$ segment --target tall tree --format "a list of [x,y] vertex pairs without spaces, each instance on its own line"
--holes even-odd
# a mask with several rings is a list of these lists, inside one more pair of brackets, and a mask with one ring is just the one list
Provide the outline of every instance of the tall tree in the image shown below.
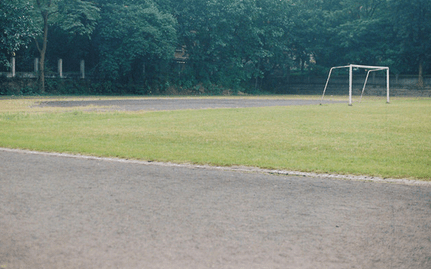
[[[402,66],[412,66],[408,63],[400,64],[400,46],[403,42],[397,36],[394,26],[398,20],[392,1],[382,0],[335,0],[331,1],[311,0],[298,0],[295,4],[297,11],[295,18],[294,49],[301,48],[300,52],[305,51],[305,55],[310,54],[314,55],[317,63],[315,67],[324,67],[326,71],[330,66],[358,63],[372,65],[390,65],[392,70],[401,71]],[[405,2],[397,0],[396,3]]]
[[388,57],[387,52],[390,48],[392,40],[392,29],[386,13],[387,8],[386,4],[386,0],[344,0],[342,3],[343,19],[340,24],[335,28],[336,32],[334,40],[340,47],[339,51],[344,51],[345,63],[361,63],[371,65],[379,65],[388,63]]
[[173,58],[177,42],[176,29],[176,21],[172,15],[159,11],[156,5],[150,2],[140,1],[136,4],[125,4],[120,2],[102,5],[102,18],[95,37],[98,44],[99,58],[100,56],[99,70],[104,76],[116,80],[128,80],[133,79],[134,74],[133,69],[140,70],[141,77],[146,73],[151,72],[152,67],[154,68],[156,64]]
[[37,14],[35,14],[39,20],[42,34],[41,39],[35,39],[36,46],[40,54],[40,66],[39,85],[41,93],[45,91],[45,60],[48,42],[48,33],[50,25],[56,24],[57,25],[64,30],[73,33],[77,33],[83,35],[88,35],[92,33],[97,23],[99,16],[99,9],[91,2],[79,0],[34,0]]
[[7,56],[13,55],[16,52],[22,47],[26,47],[39,32],[35,26],[34,21],[31,15],[32,7],[27,1],[21,0],[4,0],[0,2],[0,64],[5,65],[7,64]]
[[[414,66],[418,75],[418,86],[423,88],[423,75],[425,67],[429,71],[431,67],[430,60],[431,62],[431,2],[428,0],[391,0],[389,1],[391,16],[391,21],[394,27],[397,37],[396,41],[394,45],[398,53],[397,53],[400,60],[400,65],[409,66]],[[407,71],[414,71],[412,70],[404,70]]]
[[275,68],[279,68],[288,63],[288,43],[290,38],[289,1],[245,0],[212,0],[208,1],[190,0],[184,0],[178,9],[178,16],[180,40],[184,46],[189,57],[189,64],[195,72],[195,76],[198,81],[212,83],[228,87],[235,87],[251,80],[256,81],[263,78]]
[[320,66],[325,67],[338,64],[343,61],[337,42],[333,39],[337,32],[336,27],[344,21],[343,12],[340,12],[342,6],[339,0],[324,1],[320,0],[293,0],[293,13],[291,18],[293,22],[292,33],[291,54],[298,67],[299,65],[302,72],[305,66],[311,58],[316,61],[316,66]]

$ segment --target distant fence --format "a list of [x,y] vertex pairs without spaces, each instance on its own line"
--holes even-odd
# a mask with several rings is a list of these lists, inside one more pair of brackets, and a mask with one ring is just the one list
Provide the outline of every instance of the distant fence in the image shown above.
[[[327,77],[325,76],[291,76],[286,80],[282,80],[278,81],[276,77],[273,78],[279,83],[274,83],[271,87],[272,92],[290,94],[298,94],[321,95],[323,92]],[[9,88],[16,84],[14,88],[21,87],[20,84],[25,85],[32,85],[31,81],[38,77],[40,63],[38,58],[31,59],[27,59],[27,62],[17,62],[16,57],[11,57],[9,68],[0,69],[0,77],[15,78],[13,83],[3,83],[0,87],[5,88]],[[418,87],[418,76],[404,75],[399,75],[395,74],[390,76],[390,96],[431,96],[431,76],[424,76],[424,87]],[[45,77],[49,79],[66,79],[72,81],[81,80],[86,78],[85,67],[85,61],[81,60],[74,63],[69,63],[68,67],[78,71],[72,72],[63,72],[63,59],[58,59],[56,66],[51,63],[50,67],[45,72]],[[347,75],[340,75],[332,76],[330,80],[326,91],[326,95],[347,95],[349,88],[349,76]],[[364,95],[370,95],[382,96],[386,95],[386,76],[372,73],[368,80]],[[365,74],[354,74],[353,81],[353,95],[360,95],[365,79]],[[1,89],[0,93],[5,91]]]
[[[11,78],[37,78],[39,71],[39,58],[35,58],[33,62],[33,70],[32,72],[16,70],[18,65],[14,56],[10,60],[8,71],[4,72],[0,72],[0,76]],[[79,78],[83,79],[86,77],[85,70],[85,61],[81,59],[79,67],[75,68],[80,71],[72,72],[63,72],[63,60],[58,58],[56,73],[55,71],[47,70],[45,72],[45,78]]]
[[[418,76],[406,75],[390,75],[390,96],[431,96],[431,76],[424,76],[424,87],[418,87]],[[322,94],[327,78],[322,76],[291,76],[284,92],[291,94],[309,94],[318,95]],[[386,95],[386,76],[382,75],[376,75],[374,72],[369,78],[365,90],[364,95],[373,95],[382,96]],[[349,86],[349,78],[348,74],[343,76],[333,76],[329,81],[326,94],[331,95],[344,95],[348,94]],[[366,74],[356,74],[353,78],[353,94],[356,95],[360,94],[364,85]]]

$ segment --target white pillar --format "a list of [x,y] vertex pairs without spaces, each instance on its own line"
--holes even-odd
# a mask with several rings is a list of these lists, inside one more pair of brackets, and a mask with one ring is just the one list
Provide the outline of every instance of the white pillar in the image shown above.
[[352,73],[353,69],[351,64],[349,67],[349,106],[352,106],[352,95],[353,79],[353,75]]
[[62,63],[62,59],[59,59],[58,62],[58,73],[60,78],[63,78],[63,74]]
[[80,70],[81,78],[84,79],[85,77],[85,61],[83,60],[81,60],[80,65]]
[[16,68],[15,57],[12,57],[11,60],[11,71],[12,77],[15,77],[16,73]]
[[390,103],[390,82],[389,67],[387,70],[386,78],[387,76],[386,80],[387,78],[387,103]]
[[35,58],[34,61],[34,72],[37,73],[39,72],[39,58]]

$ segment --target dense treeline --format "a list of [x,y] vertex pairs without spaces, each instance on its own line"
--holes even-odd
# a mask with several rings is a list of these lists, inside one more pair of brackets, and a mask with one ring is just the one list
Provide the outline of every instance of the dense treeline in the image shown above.
[[44,71],[53,67],[59,57],[63,59],[66,69],[78,69],[80,59],[85,59],[87,68],[99,93],[118,93],[119,85],[132,89],[130,93],[148,93],[152,91],[163,91],[172,87],[199,90],[200,86],[213,93],[227,88],[252,92],[261,90],[274,91],[276,83],[282,82],[293,72],[323,74],[332,66],[352,63],[390,66],[393,73],[416,74],[420,77],[431,70],[431,1],[427,0],[197,0],[95,0],[91,1],[73,0],[3,0],[0,4],[0,60],[4,65],[13,53],[23,59],[40,58],[39,91],[45,91]]

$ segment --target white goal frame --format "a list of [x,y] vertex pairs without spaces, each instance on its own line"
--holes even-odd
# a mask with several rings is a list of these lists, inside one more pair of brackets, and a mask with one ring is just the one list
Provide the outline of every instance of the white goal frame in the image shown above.
[[329,72],[328,76],[322,96],[322,98],[320,103],[321,105],[323,100],[330,78],[331,74],[334,69],[347,68],[349,68],[349,106],[352,106],[352,97],[353,75],[353,68],[360,68],[369,69],[365,80],[361,95],[361,100],[367,83],[370,72],[381,71],[387,70],[386,71],[386,77],[387,99],[387,103],[389,103],[390,102],[389,97],[389,91],[390,93],[389,84],[389,67],[378,66],[374,66],[360,65],[351,64],[349,65],[332,67]]

